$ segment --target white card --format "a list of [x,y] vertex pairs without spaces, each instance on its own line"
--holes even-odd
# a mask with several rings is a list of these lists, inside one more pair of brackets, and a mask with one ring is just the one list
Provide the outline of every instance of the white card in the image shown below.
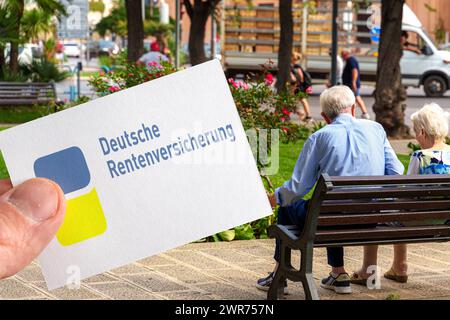
[[64,286],[75,270],[79,271],[83,279],[142,258],[147,257],[268,215],[272,212],[249,145],[219,61],[212,61],[152,81],[7,130],[0,133],[0,147],[14,186],[35,176],[52,178],[61,185],[68,201],[66,217],[57,235],[41,255],[39,259],[49,289]]

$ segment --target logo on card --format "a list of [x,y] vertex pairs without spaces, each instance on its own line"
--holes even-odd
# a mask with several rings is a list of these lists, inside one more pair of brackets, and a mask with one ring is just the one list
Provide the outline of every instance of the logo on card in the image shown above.
[[56,236],[59,243],[64,246],[68,246],[97,236],[105,232],[107,228],[107,224],[95,187],[90,186],[91,176],[83,153],[79,147],[72,147],[44,156],[36,160],[34,164],[35,177],[41,177],[50,179],[58,183],[66,196],[67,202],[66,216]]

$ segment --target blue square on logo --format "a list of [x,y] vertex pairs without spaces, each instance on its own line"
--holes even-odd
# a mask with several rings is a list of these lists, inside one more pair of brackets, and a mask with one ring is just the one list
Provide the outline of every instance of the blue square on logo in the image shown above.
[[84,156],[81,150],[77,147],[71,147],[45,156],[44,156],[36,160],[34,164],[34,170],[36,177],[43,177],[54,181],[59,184],[65,194],[78,190],[87,186],[90,181],[90,173]]

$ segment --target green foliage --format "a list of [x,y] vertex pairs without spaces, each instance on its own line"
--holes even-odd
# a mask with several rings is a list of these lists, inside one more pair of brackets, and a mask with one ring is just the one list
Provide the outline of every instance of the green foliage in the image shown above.
[[98,59],[100,67],[107,66],[109,68],[111,68],[113,65],[113,58],[109,56],[103,55],[102,55],[98,57]]
[[222,240],[225,241],[231,241],[235,239],[235,234],[236,236],[235,230],[228,230],[218,233],[218,237]]
[[22,68],[17,72],[15,73],[11,72],[10,69],[5,66],[3,66],[1,71],[0,74],[0,81],[15,82],[26,82],[29,78],[27,71]]
[[51,114],[54,110],[54,105],[50,104],[50,105],[21,106],[15,106],[12,108],[7,107],[7,106],[0,108],[0,123],[8,123],[12,124],[23,123]]
[[121,5],[114,8],[108,16],[104,17],[99,21],[95,27],[95,31],[99,33],[103,37],[109,32],[114,33],[121,36],[125,36],[127,34],[126,17],[126,11],[124,6]]
[[434,32],[435,39],[437,43],[444,43],[446,38],[446,29],[444,23],[444,21],[440,18],[439,17],[439,21]]
[[168,62],[163,61],[161,64],[155,63],[151,63],[147,66],[139,62],[132,62],[122,61],[123,65],[117,67],[117,69],[108,73],[99,73],[98,75],[94,75],[89,81],[90,86],[100,95],[105,95],[138,85],[174,72],[176,71],[175,67]]
[[100,12],[102,15],[105,10],[105,6],[103,2],[104,1],[98,0],[89,0],[89,11]]
[[251,225],[249,224],[244,224],[246,225],[239,226],[235,228],[234,229],[236,235],[235,238],[237,240],[250,240],[255,238],[254,231]]
[[400,295],[398,294],[389,294],[386,298],[385,300],[400,300]]
[[33,9],[25,11],[23,16],[21,20],[21,31],[26,42],[31,41],[31,40],[35,41],[39,39],[39,35],[44,34],[51,33],[53,26],[51,19],[51,15],[43,10],[37,8],[33,8]]
[[44,58],[45,59],[35,59],[32,63],[28,68],[30,76],[30,79],[34,82],[52,82],[50,81],[58,82],[64,80],[68,76],[67,72],[60,71],[56,65],[52,62]]

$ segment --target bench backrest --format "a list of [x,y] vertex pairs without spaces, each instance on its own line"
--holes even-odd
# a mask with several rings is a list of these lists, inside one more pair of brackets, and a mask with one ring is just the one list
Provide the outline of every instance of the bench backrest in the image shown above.
[[32,83],[10,82],[0,82],[0,105],[23,105],[44,104],[56,100],[56,91],[54,83]]
[[[319,180],[310,203],[307,221],[305,230],[299,241],[314,241],[316,246],[325,245],[356,245],[374,243],[424,242],[442,240],[450,240],[450,227],[442,222],[450,219],[450,175],[381,176],[353,177],[330,177],[324,173]],[[389,226],[374,226],[381,223],[389,223]]]

